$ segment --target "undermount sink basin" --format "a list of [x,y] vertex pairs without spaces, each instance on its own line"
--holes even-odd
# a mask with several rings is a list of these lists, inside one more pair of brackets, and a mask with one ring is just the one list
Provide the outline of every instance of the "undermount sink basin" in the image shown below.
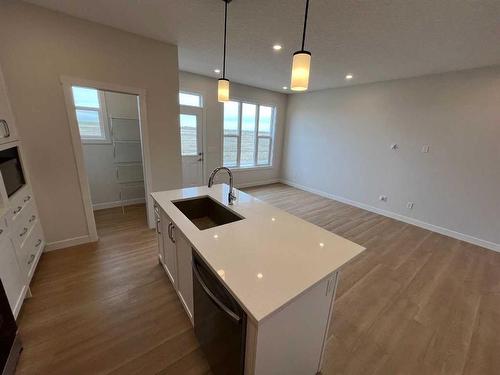
[[172,201],[173,204],[189,219],[198,229],[203,230],[245,219],[243,217],[230,210],[223,205],[208,196],[202,196],[204,197],[191,198],[182,200]]

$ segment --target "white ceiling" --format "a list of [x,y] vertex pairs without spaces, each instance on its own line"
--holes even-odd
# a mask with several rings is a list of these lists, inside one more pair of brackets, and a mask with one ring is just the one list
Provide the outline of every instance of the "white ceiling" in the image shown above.
[[[379,81],[500,64],[500,0],[311,0],[306,48],[312,52],[311,78],[310,89],[315,90],[340,86]],[[219,0],[28,0],[32,3],[131,32],[179,45],[179,69],[215,77],[214,68],[220,67],[222,58],[223,2]],[[227,77],[233,81],[278,91],[289,84],[292,53],[300,47],[305,0],[234,0],[229,5]],[[280,52],[273,51],[272,46],[277,41],[284,46]],[[344,78],[347,72],[354,74],[354,79],[347,83]]]

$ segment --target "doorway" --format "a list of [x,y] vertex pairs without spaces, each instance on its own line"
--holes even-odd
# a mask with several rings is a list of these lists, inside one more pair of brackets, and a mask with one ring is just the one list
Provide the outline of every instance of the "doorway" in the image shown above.
[[183,176],[182,181],[183,187],[191,187],[204,185],[205,177],[205,156],[204,149],[205,145],[204,138],[204,107],[203,98],[201,94],[191,92],[179,91],[180,116],[179,119],[181,147],[182,174]]
[[140,212],[144,215],[144,220],[151,228],[152,218],[150,192],[150,176],[149,153],[145,107],[145,91],[138,89],[121,87],[114,85],[63,77],[62,79],[74,150],[89,233],[89,240],[95,242],[98,238],[94,213],[99,213],[99,217],[109,214],[113,217]]

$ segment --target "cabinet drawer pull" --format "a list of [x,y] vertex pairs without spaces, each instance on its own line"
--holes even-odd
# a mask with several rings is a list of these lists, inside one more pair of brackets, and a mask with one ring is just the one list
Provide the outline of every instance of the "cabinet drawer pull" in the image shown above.
[[40,240],[39,238],[37,242],[35,245],[35,247],[41,246],[40,245],[42,242],[41,238]]
[[33,261],[35,259],[35,255],[33,254],[32,253],[28,262],[28,265],[30,265]]
[[173,243],[176,243],[176,241],[174,237],[174,233],[175,227],[172,223],[171,230],[171,239]]
[[33,214],[29,220],[29,223],[32,223],[36,218],[35,214],[34,216]]
[[18,213],[22,210],[22,206],[18,206],[14,211],[13,209],[13,213],[14,215]]
[[31,198],[31,196],[29,195],[24,198],[24,202],[28,202]]
[[28,228],[26,227],[24,227],[23,230],[19,235],[21,237],[23,237],[28,232]]
[[168,228],[168,235],[170,239],[173,242],[171,243],[175,243],[174,234],[173,232],[175,227],[174,226],[172,222],[170,222]]

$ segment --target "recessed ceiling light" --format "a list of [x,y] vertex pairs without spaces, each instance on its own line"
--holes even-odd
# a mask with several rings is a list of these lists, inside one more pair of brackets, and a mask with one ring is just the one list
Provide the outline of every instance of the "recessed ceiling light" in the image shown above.
[[346,80],[349,80],[353,78],[353,75],[351,74],[347,74],[345,77]]
[[214,69],[214,71],[216,74],[220,74],[221,70],[219,69]]
[[262,273],[258,273],[257,276],[257,278],[262,279],[263,278],[263,274]]
[[282,48],[283,47],[279,44],[275,44],[274,46],[273,44],[273,49],[277,51],[281,50]]
[[283,86],[282,88],[283,90],[287,90],[289,88],[287,86]]

